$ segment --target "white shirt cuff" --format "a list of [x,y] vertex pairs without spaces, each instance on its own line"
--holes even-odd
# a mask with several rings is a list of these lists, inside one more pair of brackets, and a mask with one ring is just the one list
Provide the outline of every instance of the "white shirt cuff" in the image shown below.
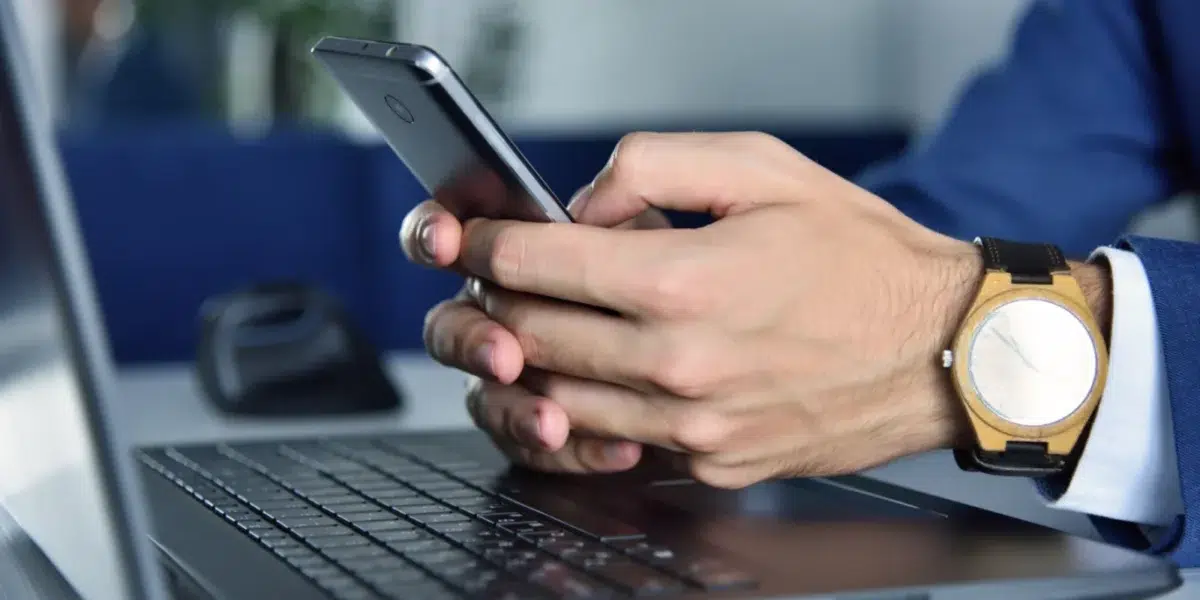
[[1169,399],[1153,300],[1148,279],[1140,260],[1134,253],[1104,246],[1095,251],[1089,260],[1106,257],[1111,269],[1113,286],[1113,309],[1107,384],[1092,425],[1088,442],[1066,490],[1060,497],[1048,501],[1048,506],[1150,526],[1167,526],[1183,512]]

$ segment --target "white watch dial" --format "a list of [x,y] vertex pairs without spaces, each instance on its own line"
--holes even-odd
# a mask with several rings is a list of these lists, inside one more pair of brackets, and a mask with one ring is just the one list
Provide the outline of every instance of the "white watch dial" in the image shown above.
[[1074,412],[1085,402],[1093,387],[1098,373],[1097,350],[1088,329],[1076,315],[1056,303],[1039,299],[1020,299],[1002,305],[990,313],[979,325],[969,347],[968,366],[969,377],[981,401],[991,410],[1006,421],[1023,426],[1045,426],[1060,421]]

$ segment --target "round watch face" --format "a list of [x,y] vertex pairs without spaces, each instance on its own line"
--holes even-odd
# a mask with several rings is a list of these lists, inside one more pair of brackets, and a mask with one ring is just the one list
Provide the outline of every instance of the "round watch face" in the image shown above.
[[968,368],[969,377],[981,401],[998,416],[1016,425],[1036,427],[1050,425],[1071,415],[1088,399],[1097,375],[1097,350],[1088,329],[1076,315],[1058,304],[1043,299],[1019,299],[999,306],[980,323],[970,344]]

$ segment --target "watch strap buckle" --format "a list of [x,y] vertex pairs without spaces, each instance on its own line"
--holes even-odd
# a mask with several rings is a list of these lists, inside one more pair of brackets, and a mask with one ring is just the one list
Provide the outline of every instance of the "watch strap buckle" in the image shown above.
[[1005,476],[1044,477],[1059,474],[1063,471],[1067,464],[1065,456],[1054,455],[1047,452],[1045,442],[1034,442],[1008,441],[1004,451],[987,451],[977,447],[968,449],[957,448],[952,451],[959,469]]

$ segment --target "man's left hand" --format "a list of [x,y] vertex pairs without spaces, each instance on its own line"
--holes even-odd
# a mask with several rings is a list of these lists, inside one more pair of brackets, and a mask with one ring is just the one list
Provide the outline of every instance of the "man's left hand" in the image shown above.
[[[693,477],[715,486],[738,487],[777,476],[816,476],[860,471],[908,454],[949,446],[965,434],[965,419],[939,360],[971,301],[982,274],[980,255],[972,244],[940,235],[916,224],[882,200],[817,165],[778,140],[762,134],[639,134],[623,139],[607,169],[596,179],[581,211],[603,211],[613,223],[654,208],[709,212],[718,220],[694,230],[615,230],[582,225],[473,220],[465,225],[460,265],[476,278],[469,289],[488,315],[516,335],[524,355],[523,386],[562,405],[574,431],[674,450]],[[521,404],[483,399],[475,410],[492,414],[482,422],[510,423]]]

